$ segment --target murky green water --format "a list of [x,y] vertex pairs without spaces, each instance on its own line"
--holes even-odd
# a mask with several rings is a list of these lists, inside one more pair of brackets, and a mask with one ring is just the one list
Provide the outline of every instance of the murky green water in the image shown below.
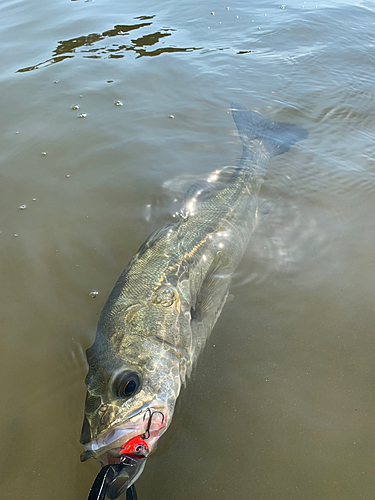
[[[0,108],[1,385],[1,499],[85,499],[99,466],[93,461],[81,464],[79,439],[84,398],[85,350],[92,342],[99,313],[117,277],[148,234],[170,218],[174,197],[162,190],[162,183],[181,174],[200,174],[235,162],[241,150],[227,106],[232,99],[270,118],[299,124],[309,130],[311,136],[271,162],[261,196],[276,205],[254,236],[233,282],[232,294],[186,389],[182,392],[172,426],[159,445],[137,485],[139,500],[151,499],[364,500],[374,499],[374,311],[375,289],[374,247],[375,140],[375,3],[363,1],[289,2],[282,8],[276,2],[200,2],[46,1],[4,0],[0,5]],[[92,289],[100,293],[94,300],[87,296]]]

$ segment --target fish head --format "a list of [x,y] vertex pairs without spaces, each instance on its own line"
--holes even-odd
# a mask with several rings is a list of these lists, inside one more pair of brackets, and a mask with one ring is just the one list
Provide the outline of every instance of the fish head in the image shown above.
[[[132,335],[126,349],[127,355],[123,356],[119,353],[115,356],[102,355],[99,360],[98,344],[89,349],[88,355],[90,370],[86,379],[87,389],[84,419],[80,441],[86,449],[81,456],[81,462],[93,457],[98,459],[102,465],[123,464],[124,468],[121,474],[110,484],[109,498],[115,498],[134,483],[143,471],[148,456],[155,451],[158,440],[170,424],[179,390],[179,381],[178,366],[172,367],[168,361],[170,354],[160,346],[155,346],[151,341],[137,338]],[[131,452],[129,445],[137,437],[145,444],[141,447],[136,447],[137,451]],[[155,358],[158,362],[156,368]]]
[[176,399],[180,388],[178,364],[169,362],[171,355],[168,350],[146,339],[139,339],[133,336],[126,347],[126,357],[118,353],[110,357],[101,355],[99,364],[97,345],[89,349],[87,354],[89,361],[90,369],[86,379],[87,388],[84,419],[80,441],[90,453],[85,453],[84,458],[94,457],[103,459],[102,454],[109,451],[116,457],[115,449],[122,448],[128,441],[136,436],[144,436],[150,454],[154,451],[158,439],[168,426],[172,416]]
[[[131,486],[143,470],[146,459],[156,448],[158,440],[170,425],[177,397],[180,391],[186,357],[179,342],[181,328],[188,326],[190,317],[183,313],[177,291],[171,287],[161,287],[149,296],[133,304],[118,305],[118,301],[105,307],[99,320],[95,343],[86,351],[89,369],[85,382],[87,387],[84,419],[80,441],[86,449],[81,456],[82,462],[92,457],[100,460],[102,466],[124,464],[129,465],[119,481],[124,483],[124,478],[128,472],[130,477],[125,481],[127,487]],[[129,452],[136,437],[144,444],[136,454]]]

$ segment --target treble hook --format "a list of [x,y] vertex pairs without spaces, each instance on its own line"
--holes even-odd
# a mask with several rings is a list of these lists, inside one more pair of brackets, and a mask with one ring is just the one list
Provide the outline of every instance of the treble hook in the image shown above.
[[162,424],[164,421],[164,414],[160,411],[156,411],[150,412],[152,411],[148,408],[145,413],[143,417],[143,421],[145,421],[146,415],[149,414],[149,420],[148,420],[146,429],[143,435],[140,436],[144,439],[149,439],[150,435],[150,429],[152,421],[153,416],[158,413],[162,416]]

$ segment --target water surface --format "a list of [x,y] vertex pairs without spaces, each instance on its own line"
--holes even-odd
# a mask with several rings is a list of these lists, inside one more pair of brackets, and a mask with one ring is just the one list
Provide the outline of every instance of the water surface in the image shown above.
[[[260,197],[275,206],[253,237],[232,285],[231,296],[179,401],[174,421],[137,484],[139,498],[191,499],[340,500],[372,499],[374,495],[374,244],[375,142],[374,3],[363,1],[289,2],[282,8],[278,2],[129,1],[5,0],[1,3],[0,147],[1,357],[2,388],[1,439],[2,456],[1,499],[85,499],[99,466],[94,460],[81,465],[79,437],[84,403],[85,349],[92,343],[98,316],[118,275],[149,233],[171,218],[174,196],[161,186],[175,176],[203,174],[238,160],[241,149],[227,106],[232,99],[273,119],[296,123],[308,129],[310,137],[270,163]],[[93,290],[100,292],[94,300],[87,295]]]

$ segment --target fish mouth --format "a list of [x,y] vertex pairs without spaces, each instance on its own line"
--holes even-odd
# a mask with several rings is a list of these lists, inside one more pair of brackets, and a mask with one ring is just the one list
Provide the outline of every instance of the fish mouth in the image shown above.
[[126,417],[120,422],[113,427],[108,429],[92,440],[84,445],[85,450],[80,456],[82,463],[89,458],[97,458],[105,465],[119,462],[112,462],[112,459],[117,459],[121,456],[121,452],[126,444],[133,438],[137,436],[141,436],[147,444],[149,455],[155,451],[157,441],[161,435],[165,432],[168,423],[168,410],[165,404],[155,401],[145,409],[141,407],[138,412],[132,412],[131,417]]
[[143,405],[138,411],[133,412],[126,418],[114,427],[107,430],[85,445],[85,449],[80,458],[82,462],[94,457],[100,461],[102,467],[92,488],[100,477],[105,471],[105,475],[111,474],[111,480],[107,486],[106,493],[109,499],[116,499],[137,480],[143,471],[148,456],[155,451],[159,437],[165,432],[168,423],[168,410],[165,404],[155,401],[145,409]]

